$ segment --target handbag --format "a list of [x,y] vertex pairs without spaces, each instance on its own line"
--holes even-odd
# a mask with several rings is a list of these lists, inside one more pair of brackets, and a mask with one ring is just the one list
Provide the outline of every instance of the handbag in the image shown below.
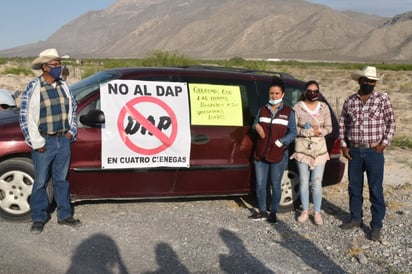
[[295,152],[297,153],[301,153],[315,159],[317,157],[324,154],[328,153],[325,137],[299,137],[295,139]]

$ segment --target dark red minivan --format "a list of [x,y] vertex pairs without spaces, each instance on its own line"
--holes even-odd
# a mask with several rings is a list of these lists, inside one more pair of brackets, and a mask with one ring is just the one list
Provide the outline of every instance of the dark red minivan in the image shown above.
[[[258,72],[249,70],[199,66],[190,67],[143,68],[120,68],[101,71],[71,86],[72,91],[78,103],[78,140],[72,144],[72,158],[68,177],[71,187],[72,200],[87,200],[96,199],[190,197],[244,195],[251,193],[254,179],[252,157],[254,135],[250,129],[258,108],[268,100],[268,87],[274,74],[284,79],[286,90],[284,102],[291,106],[297,102],[303,91],[304,83],[287,74],[274,72]],[[108,169],[102,167],[102,131],[111,115],[117,114],[101,108],[100,87],[115,80],[151,81],[157,83],[183,83],[189,86],[230,87],[238,92],[239,106],[235,115],[242,116],[236,124],[218,124],[205,120],[196,121],[193,100],[201,101],[203,97],[191,98],[188,102],[190,129],[187,145],[191,148],[187,167],[160,166],[156,167],[129,166],[125,168]],[[25,220],[30,218],[29,200],[34,179],[33,165],[30,156],[30,148],[26,145],[18,123],[19,108],[0,112],[0,217],[11,220]],[[344,164],[340,159],[340,149],[338,139],[338,125],[335,115],[332,115],[333,123],[333,131],[327,138],[330,159],[327,163],[324,176],[324,186],[339,183],[343,176]],[[291,210],[299,198],[298,175],[295,163],[291,160],[282,180],[282,198],[280,206],[281,211]],[[49,187],[50,201],[54,195],[51,182]],[[226,116],[232,115],[226,108]],[[177,110],[176,119],[181,119]],[[194,96],[190,92],[187,97]]]

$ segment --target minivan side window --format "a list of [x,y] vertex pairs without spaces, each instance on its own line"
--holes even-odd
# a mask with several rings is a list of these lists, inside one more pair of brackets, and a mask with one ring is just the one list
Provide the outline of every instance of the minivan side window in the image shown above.
[[292,107],[298,102],[303,92],[304,91],[300,89],[295,87],[286,87],[285,90],[285,95],[283,99],[284,103],[289,106]]

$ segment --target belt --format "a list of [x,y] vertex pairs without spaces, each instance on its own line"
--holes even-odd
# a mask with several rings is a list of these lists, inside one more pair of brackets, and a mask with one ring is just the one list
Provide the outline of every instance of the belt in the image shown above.
[[66,136],[64,135],[68,132],[57,132],[51,133],[41,132],[40,134],[44,137],[57,137]]
[[350,146],[352,147],[361,149],[374,148],[379,144],[362,144],[352,143],[351,141]]

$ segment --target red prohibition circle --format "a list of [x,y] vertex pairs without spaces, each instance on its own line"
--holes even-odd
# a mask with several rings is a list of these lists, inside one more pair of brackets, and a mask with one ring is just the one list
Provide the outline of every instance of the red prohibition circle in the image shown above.
[[[153,155],[158,153],[166,149],[171,146],[174,142],[176,138],[177,134],[177,120],[175,115],[172,109],[165,103],[161,100],[157,98],[148,96],[141,96],[143,97],[138,97],[131,100],[126,104],[123,107],[120,111],[117,124],[119,133],[121,138],[128,148],[140,154],[149,155]],[[162,144],[160,146],[151,149],[140,147],[132,142],[129,137],[124,130],[124,124],[126,114],[130,115],[143,126],[151,133],[160,140]],[[171,119],[172,131],[170,136],[166,135],[161,131],[136,110],[134,106],[140,103],[144,103],[147,102],[152,103],[161,107],[165,110]]]

